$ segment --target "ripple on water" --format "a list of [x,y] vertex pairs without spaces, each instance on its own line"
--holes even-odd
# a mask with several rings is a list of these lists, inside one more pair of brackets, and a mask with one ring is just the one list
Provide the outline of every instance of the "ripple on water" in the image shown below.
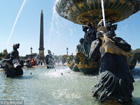
[[[93,86],[97,83],[98,79],[98,76],[90,76],[86,75],[82,74],[84,73],[71,71],[68,67],[63,68],[47,69],[41,68],[26,70],[24,70],[24,75],[21,77],[15,78],[13,79],[9,78],[5,78],[5,77],[1,71],[0,74],[1,81],[0,88],[0,99],[11,99],[24,100],[25,104],[27,103],[30,105],[44,105],[48,104],[46,105],[61,105],[59,104],[66,105],[101,105],[101,103],[92,97],[92,90]],[[138,69],[132,71],[132,73],[135,79],[134,87],[133,98],[135,104],[132,105],[138,105],[140,98],[139,100],[140,94],[140,82],[138,77],[140,72]],[[59,95],[61,94],[62,96]]]

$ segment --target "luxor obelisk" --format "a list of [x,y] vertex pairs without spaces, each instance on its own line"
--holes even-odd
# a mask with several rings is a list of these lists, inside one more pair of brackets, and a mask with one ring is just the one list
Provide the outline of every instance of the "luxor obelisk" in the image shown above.
[[44,60],[44,37],[43,24],[43,10],[41,10],[41,14],[40,25],[40,37],[39,50],[39,58],[40,60]]

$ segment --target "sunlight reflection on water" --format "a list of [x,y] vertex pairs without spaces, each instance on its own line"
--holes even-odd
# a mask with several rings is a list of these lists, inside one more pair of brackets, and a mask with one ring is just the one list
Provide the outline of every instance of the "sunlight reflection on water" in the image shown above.
[[[54,69],[39,68],[24,70],[24,75],[21,77],[10,79],[12,78],[6,78],[3,73],[4,72],[0,72],[1,83],[0,86],[0,99],[3,100],[24,100],[25,105],[28,103],[30,105],[60,105],[58,104],[67,105],[112,105],[112,104],[102,104],[94,98],[92,96],[92,90],[93,86],[97,83],[98,79],[98,76],[87,76],[80,72],[75,72],[71,71],[68,67],[58,67]],[[135,79],[133,97],[133,103],[128,105],[139,105],[140,101],[140,81],[139,77],[140,73],[140,67],[136,67],[132,72],[132,76],[133,75]],[[113,104],[114,105],[117,103],[113,103]]]

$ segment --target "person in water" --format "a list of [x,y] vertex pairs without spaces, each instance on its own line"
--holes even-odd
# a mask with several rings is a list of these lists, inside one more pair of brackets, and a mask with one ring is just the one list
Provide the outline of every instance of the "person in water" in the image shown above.
[[133,85],[134,79],[131,74],[130,71],[127,61],[126,57],[126,53],[130,51],[131,50],[131,46],[125,41],[122,38],[114,36],[116,35],[115,32],[116,26],[112,25],[112,23],[111,22],[106,20],[106,27],[103,26],[103,20],[102,20],[98,23],[97,28],[97,40],[93,41],[90,49],[89,58],[93,60],[97,60],[101,59],[99,74],[99,79],[98,83],[94,86],[93,91],[93,97],[95,97],[101,101],[101,102],[108,101],[116,101],[122,103],[132,102],[132,93],[134,89]]

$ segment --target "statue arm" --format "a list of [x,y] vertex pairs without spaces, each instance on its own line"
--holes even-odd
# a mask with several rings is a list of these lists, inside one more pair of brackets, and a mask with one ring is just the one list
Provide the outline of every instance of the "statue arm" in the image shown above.
[[115,38],[114,40],[116,45],[123,50],[127,52],[129,52],[131,50],[131,46],[124,40],[120,38]]
[[94,59],[92,60],[98,61],[99,60],[101,55],[99,50],[101,45],[101,41],[99,39],[97,40],[96,40],[92,42],[89,54],[89,59]]

